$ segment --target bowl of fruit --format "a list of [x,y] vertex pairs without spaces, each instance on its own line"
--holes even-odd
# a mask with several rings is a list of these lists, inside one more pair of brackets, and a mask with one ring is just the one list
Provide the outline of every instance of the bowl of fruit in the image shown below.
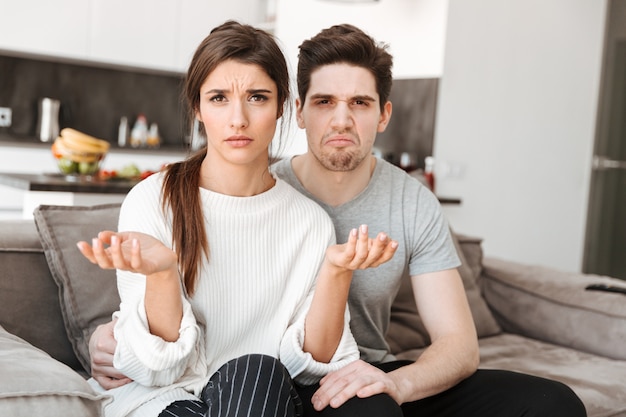
[[65,128],[61,130],[59,137],[54,142],[51,149],[61,173],[65,175],[76,176],[93,176],[98,174],[101,165],[110,147],[110,143],[104,140],[96,138],[71,128]]

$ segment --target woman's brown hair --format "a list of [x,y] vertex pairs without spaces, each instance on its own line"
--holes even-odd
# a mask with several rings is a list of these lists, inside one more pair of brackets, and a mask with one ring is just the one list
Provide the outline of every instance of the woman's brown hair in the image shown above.
[[[183,93],[183,98],[186,103],[191,121],[195,119],[200,106],[200,89],[209,74],[220,64],[230,59],[247,64],[253,64],[261,67],[277,85],[278,95],[277,118],[281,117],[286,106],[289,111],[289,77],[287,64],[284,56],[274,37],[266,32],[248,25],[228,21],[214,29],[200,44],[194,54],[185,78]],[[201,167],[207,151],[206,146],[183,161],[169,165],[165,170],[164,184],[162,194],[162,202],[164,213],[171,209],[173,247],[178,257],[179,267],[186,293],[193,296],[199,274],[202,259],[209,256],[209,248],[199,190],[199,180]],[[289,118],[283,117],[281,121],[281,128],[287,122]],[[201,134],[207,136],[201,123]]]

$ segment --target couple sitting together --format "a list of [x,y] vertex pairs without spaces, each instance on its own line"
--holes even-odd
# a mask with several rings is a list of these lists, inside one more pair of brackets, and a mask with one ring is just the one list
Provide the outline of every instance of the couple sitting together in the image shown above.
[[[105,408],[106,416],[269,416],[499,416],[585,416],[585,408],[570,388],[558,382],[507,371],[478,369],[479,356],[476,332],[457,267],[460,263],[439,202],[430,190],[398,168],[371,154],[376,135],[385,130],[391,116],[392,57],[385,46],[350,24],[328,27],[299,46],[295,114],[298,126],[306,130],[308,152],[272,164],[269,148],[281,119],[281,134],[292,113],[288,67],[280,47],[269,33],[230,20],[212,30],[196,50],[186,74],[184,92],[192,119],[197,119],[207,143],[203,149],[139,183],[128,194],[122,206],[117,232],[103,231],[90,241],[77,244],[85,257],[102,268],[116,269],[121,303],[111,322],[100,326],[91,337],[92,386],[114,398]],[[411,280],[418,310],[433,342],[415,362],[395,361],[384,338],[390,319],[390,309],[402,280]]]

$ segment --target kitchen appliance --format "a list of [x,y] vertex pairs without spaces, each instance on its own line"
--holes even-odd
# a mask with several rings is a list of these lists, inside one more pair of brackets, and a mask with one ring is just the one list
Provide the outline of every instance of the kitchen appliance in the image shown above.
[[48,142],[57,138],[59,134],[59,114],[61,105],[60,101],[55,99],[46,97],[39,100],[38,111],[37,136],[43,142]]

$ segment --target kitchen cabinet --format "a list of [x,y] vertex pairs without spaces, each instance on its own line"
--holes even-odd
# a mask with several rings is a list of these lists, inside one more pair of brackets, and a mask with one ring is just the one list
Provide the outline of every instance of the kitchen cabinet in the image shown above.
[[267,0],[237,0],[224,2],[213,0],[186,0],[181,3],[178,26],[180,29],[178,43],[178,53],[176,65],[183,73],[187,68],[195,50],[199,44],[209,33],[211,29],[229,19],[259,26],[266,20],[267,8]]
[[180,30],[178,18],[182,2],[167,0],[91,0],[93,10],[90,34],[91,44],[89,59],[95,61],[166,70],[178,70],[176,63],[179,34]]
[[237,0],[224,3],[216,0],[54,0],[0,0],[3,22],[0,26],[0,50],[4,50],[103,63],[184,73],[196,47],[212,28],[228,19],[261,26],[266,19],[268,0]]
[[57,0],[53,1],[43,0],[0,0],[1,13],[3,17],[0,27],[0,49],[46,55],[83,59],[87,57],[89,48],[90,2],[83,0]]

